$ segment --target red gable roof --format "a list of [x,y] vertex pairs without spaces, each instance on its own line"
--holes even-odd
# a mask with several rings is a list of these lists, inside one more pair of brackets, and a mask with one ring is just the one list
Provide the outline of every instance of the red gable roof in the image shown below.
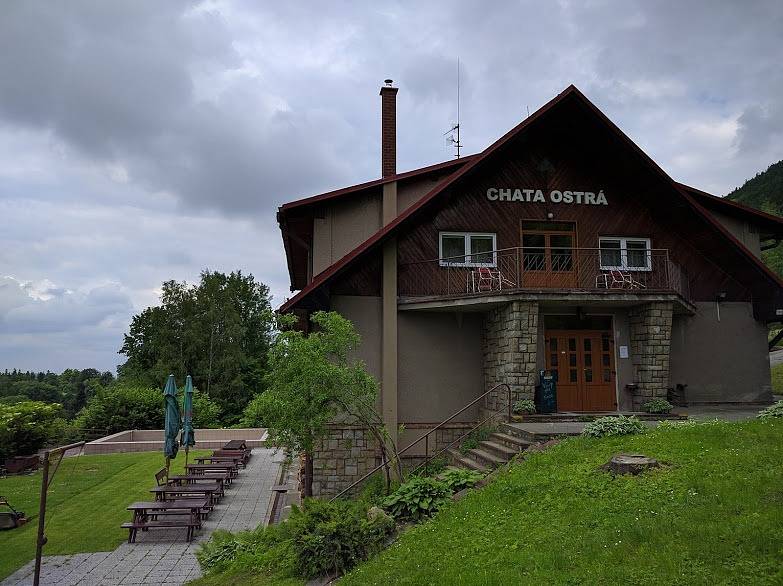
[[[690,206],[696,213],[704,218],[717,231],[734,244],[740,253],[777,287],[783,288],[783,282],[696,201],[696,198],[713,197],[678,183],[673,180],[628,137],[574,86],[570,86],[496,141],[481,153],[470,158],[465,164],[443,179],[417,202],[409,207],[388,224],[347,254],[320,273],[301,291],[282,305],[278,311],[283,312],[289,311],[313,292],[320,288],[351,265],[360,257],[384,241],[419,212],[426,207],[448,188],[469,175],[480,165],[504,145],[547,114],[551,110],[570,97],[578,100],[590,109],[607,128],[636,153],[649,168],[667,182]],[[347,190],[339,190],[322,196],[336,197],[343,194]]]

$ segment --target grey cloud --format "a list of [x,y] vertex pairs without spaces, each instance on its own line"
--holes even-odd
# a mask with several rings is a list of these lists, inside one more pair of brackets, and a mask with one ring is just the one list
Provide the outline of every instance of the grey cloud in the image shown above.
[[[442,136],[456,116],[455,73],[457,56],[462,60],[462,138],[466,153],[479,151],[572,82],[577,85],[675,178],[723,194],[783,155],[780,52],[783,6],[780,2],[533,2],[331,3],[317,8],[305,3],[193,2],[140,0],[50,2],[27,0],[5,4],[0,31],[0,275],[14,275],[15,283],[0,282],[0,367],[113,366],[130,314],[156,302],[156,289],[164,279],[196,281],[201,269],[244,269],[270,285],[278,303],[288,294],[286,268],[273,208],[283,201],[379,176],[379,83],[388,76],[398,83],[398,167],[401,171],[453,157]],[[35,291],[20,288],[19,283],[34,281]]]

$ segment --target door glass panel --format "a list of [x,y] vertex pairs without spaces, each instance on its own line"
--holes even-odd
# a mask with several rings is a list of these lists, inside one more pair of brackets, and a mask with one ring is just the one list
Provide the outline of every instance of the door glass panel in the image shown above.
[[576,350],[576,339],[574,338],[569,338],[568,341],[569,351],[575,352]]
[[470,246],[471,258],[470,262],[475,263],[490,264],[494,264],[493,243],[493,236],[474,236],[476,235],[470,237]]
[[524,234],[522,239],[523,251],[523,269],[531,271],[542,271],[546,269],[545,253],[546,239],[544,235],[540,234]]
[[584,363],[586,367],[592,367],[592,355],[590,354],[585,354],[584,359]]
[[608,336],[602,336],[602,350],[605,351],[609,351],[609,340]]
[[577,362],[577,358],[576,354],[569,354],[569,366],[574,367],[576,366]]
[[616,267],[618,268],[622,266],[621,249],[621,244],[620,240],[600,239],[600,253],[601,267]]
[[550,341],[550,350],[553,351],[557,351],[557,338],[551,338]]
[[550,366],[554,368],[558,366],[558,356],[556,353],[552,353],[550,359]]
[[603,354],[602,357],[602,362],[603,366],[610,366],[610,356],[607,354]]
[[603,372],[603,380],[608,383],[611,382],[611,371],[608,369],[604,369]]
[[593,377],[593,373],[592,369],[587,368],[589,369],[585,369],[585,382],[592,382]]
[[591,339],[589,338],[585,338],[584,341],[584,348],[585,352],[590,352],[591,350]]
[[577,381],[577,373],[576,369],[570,369],[569,374],[569,382],[574,383],[578,382]]
[[550,236],[551,258],[552,271],[556,271],[564,272],[573,270],[573,243],[571,235],[553,235]]
[[448,263],[464,263],[466,250],[465,245],[465,237],[461,235],[458,236],[442,235],[441,239],[442,245],[442,256]]

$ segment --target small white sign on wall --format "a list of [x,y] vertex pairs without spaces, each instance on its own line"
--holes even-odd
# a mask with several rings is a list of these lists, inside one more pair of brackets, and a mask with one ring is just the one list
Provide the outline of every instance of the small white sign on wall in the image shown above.
[[619,347],[619,357],[625,359],[629,358],[629,355],[628,346],[622,345],[620,346]]

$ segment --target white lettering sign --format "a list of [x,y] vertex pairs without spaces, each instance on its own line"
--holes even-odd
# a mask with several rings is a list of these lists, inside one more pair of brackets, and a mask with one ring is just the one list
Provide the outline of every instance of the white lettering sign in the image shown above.
[[[497,188],[487,188],[486,196],[489,201],[527,202],[538,203],[543,203],[547,201],[547,197],[541,189]],[[552,203],[596,205],[608,205],[606,197],[602,189],[596,193],[589,191],[563,190],[565,191],[553,190],[548,193],[548,201]]]

